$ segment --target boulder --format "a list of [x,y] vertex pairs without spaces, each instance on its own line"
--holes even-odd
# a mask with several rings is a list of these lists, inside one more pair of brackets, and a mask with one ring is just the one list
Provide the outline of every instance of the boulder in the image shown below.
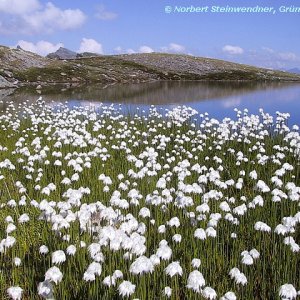
[[13,84],[5,79],[5,78],[0,75],[0,88],[10,88],[15,87],[14,84]]

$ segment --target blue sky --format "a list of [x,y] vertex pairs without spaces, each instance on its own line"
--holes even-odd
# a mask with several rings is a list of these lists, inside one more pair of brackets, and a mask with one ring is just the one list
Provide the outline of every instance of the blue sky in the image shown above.
[[[300,19],[300,13],[279,13],[279,6],[296,6],[297,1],[287,0],[249,0],[195,0],[191,1],[183,0],[107,0],[103,1],[91,0],[84,1],[80,0],[52,0],[51,2],[42,0],[0,0],[0,44],[11,46],[19,44],[24,48],[43,55],[56,50],[60,45],[75,51],[89,51],[107,54],[160,51],[176,53],[186,53],[198,56],[210,57],[273,68],[287,68],[300,67],[300,41],[299,37]],[[177,7],[199,7],[226,6],[261,6],[274,7],[276,13],[255,14],[229,13],[165,13],[165,6],[171,6],[173,10]]]

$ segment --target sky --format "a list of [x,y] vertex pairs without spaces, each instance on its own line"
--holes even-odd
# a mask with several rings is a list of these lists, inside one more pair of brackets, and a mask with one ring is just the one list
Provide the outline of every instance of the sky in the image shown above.
[[[300,68],[300,41],[299,37],[300,19],[300,2],[291,0],[153,0],[149,1],[143,0],[54,0],[50,1],[38,0],[0,0],[0,44],[12,47],[19,45],[24,49],[43,55],[56,51],[61,46],[77,52],[93,52],[103,54],[111,54],[145,52],[156,52],[183,53],[198,56],[215,58],[276,69]],[[224,7],[228,6],[233,7],[267,7],[270,13],[230,13],[211,12],[212,8],[217,6]],[[299,7],[299,12],[283,12],[291,6]],[[201,12],[190,11],[198,7]]]

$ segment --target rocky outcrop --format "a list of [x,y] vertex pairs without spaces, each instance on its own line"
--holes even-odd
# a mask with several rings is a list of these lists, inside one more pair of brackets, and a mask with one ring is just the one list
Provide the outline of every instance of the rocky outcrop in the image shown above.
[[49,63],[49,60],[32,52],[26,51],[19,47],[20,48],[12,48],[1,46],[0,47],[0,69],[13,71],[11,70],[22,70],[27,69],[33,67],[43,67]]
[[61,47],[56,51],[56,52],[48,54],[47,57],[47,58],[54,59],[59,59],[64,60],[71,59],[75,59],[77,55],[77,53],[65,48]]

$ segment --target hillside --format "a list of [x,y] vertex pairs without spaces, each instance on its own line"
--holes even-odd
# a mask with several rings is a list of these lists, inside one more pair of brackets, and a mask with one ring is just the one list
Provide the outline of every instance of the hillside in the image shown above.
[[107,55],[91,57],[85,56],[74,59],[63,60],[46,58],[21,49],[12,49],[4,46],[0,46],[0,87],[5,88],[11,86],[63,84],[74,85],[80,85],[88,83],[100,83],[104,84],[123,83],[134,83],[165,80],[240,80],[263,81],[300,81],[300,75],[280,71],[276,71],[245,65],[213,59],[181,55],[157,53],[145,54],[115,55]]

